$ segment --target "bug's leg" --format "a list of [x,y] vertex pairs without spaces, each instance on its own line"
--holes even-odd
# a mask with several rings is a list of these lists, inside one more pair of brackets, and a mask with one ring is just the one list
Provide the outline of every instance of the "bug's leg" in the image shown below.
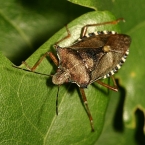
[[92,116],[89,109],[87,99],[83,88],[79,88],[81,93],[82,98],[87,112],[89,118],[92,131],[93,132],[94,131],[93,120]]
[[[29,65],[25,62],[21,62],[26,65],[26,66],[30,71],[34,71],[37,67],[43,60],[45,57],[49,56],[57,67],[58,65],[58,60],[52,52],[46,52],[34,65],[32,68],[28,66]],[[58,116],[58,97],[59,89],[59,85],[58,88],[56,99],[56,113]]]
[[[43,60],[45,57],[49,56],[55,64],[57,67],[59,63],[58,60],[55,55],[51,52],[46,52],[34,65],[32,68],[28,66],[28,65],[25,61],[21,62],[27,67],[27,69],[22,69],[24,70],[27,71],[32,72],[43,75],[52,76],[52,75],[43,74],[38,72],[33,71],[37,68],[37,67]],[[58,99],[59,87],[58,85],[58,89],[56,99],[56,113],[58,116]],[[18,66],[13,65],[13,67],[20,69],[21,69],[23,68],[21,68]]]
[[58,65],[58,61],[54,54],[51,52],[46,52],[34,65],[32,68],[29,66],[28,65],[25,61],[21,62],[23,63],[23,65],[24,63],[28,70],[29,69],[30,71],[34,71],[37,67],[38,65],[39,67],[39,65],[45,57],[49,56],[55,64],[57,67]]
[[117,92],[118,90],[118,89],[114,76],[111,76],[111,77],[113,81],[114,86],[111,86],[102,82],[98,80],[96,82],[103,86],[108,88],[112,90]]
[[61,40],[57,41],[54,45],[55,48],[57,48],[58,44],[64,40],[69,38],[71,35],[71,34],[67,26],[66,24],[66,26],[67,36],[63,37]]
[[113,21],[105,22],[94,24],[90,24],[86,25],[82,28],[80,38],[84,37],[86,35],[88,27],[97,26],[99,26],[109,24],[116,24],[120,22],[121,21],[125,21],[123,20],[125,19],[121,18]]

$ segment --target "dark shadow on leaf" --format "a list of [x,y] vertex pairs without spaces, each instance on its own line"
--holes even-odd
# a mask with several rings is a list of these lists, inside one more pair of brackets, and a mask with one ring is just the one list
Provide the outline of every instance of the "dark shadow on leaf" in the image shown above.
[[123,121],[123,109],[124,103],[126,92],[124,88],[119,85],[119,82],[116,78],[116,84],[117,82],[118,89],[120,93],[120,97],[116,110],[113,121],[113,126],[116,131],[123,132],[124,128]]
[[59,12],[60,13],[64,13],[64,10],[68,12],[72,11],[71,16],[79,16],[89,11],[90,11],[90,9],[86,7],[82,7],[78,5],[72,3],[65,0],[57,1],[59,0],[46,0],[48,1],[44,0],[16,0],[17,2],[18,3],[24,7],[31,10],[36,11],[40,13],[44,13],[45,11],[45,13],[51,10],[54,11],[54,10]]
[[74,92],[78,87],[76,84],[72,83],[65,83],[67,84],[63,84],[67,90],[68,86],[69,86],[68,92],[69,91],[71,97],[71,93],[75,93]]
[[136,118],[136,122],[137,126],[136,125],[135,139],[138,145],[145,145],[145,136],[143,130],[143,129],[145,125],[145,117],[143,113],[140,109],[137,109],[135,113]]

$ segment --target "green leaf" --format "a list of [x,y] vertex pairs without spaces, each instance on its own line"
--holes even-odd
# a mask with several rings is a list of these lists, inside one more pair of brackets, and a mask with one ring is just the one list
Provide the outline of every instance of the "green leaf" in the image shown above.
[[[145,64],[145,60],[144,56],[145,50],[144,48],[145,44],[143,36],[145,32],[145,23],[144,21],[138,25],[132,30],[128,32],[132,38],[132,44],[130,50],[130,55],[125,65],[125,67],[123,70],[123,72],[120,72],[120,77],[122,86],[126,86],[126,97],[124,109],[124,119],[128,127],[135,128],[136,124],[135,121],[134,112],[138,109],[143,110],[141,111],[145,112],[145,101],[144,96],[143,94],[145,93],[144,86],[145,85],[144,82],[143,77],[145,76],[145,72],[144,68]],[[121,74],[124,72],[125,75]]]
[[97,10],[98,4],[97,0],[67,0],[69,1],[76,4],[87,7]]
[[[44,144],[64,144],[77,144],[81,145],[88,144],[94,144],[98,138],[102,130],[103,126],[106,109],[109,100],[108,96],[108,92],[105,88],[95,84],[90,86],[85,90],[89,105],[94,121],[95,132],[92,134],[89,121],[82,102],[81,97],[76,85],[71,84],[71,85],[66,84],[60,87],[59,98],[59,113],[57,117],[55,110],[55,103],[57,91],[57,87],[53,85],[50,78],[21,70],[12,67],[10,62],[0,53],[1,85],[0,83],[1,113],[1,144],[33,144],[37,145]],[[98,11],[85,14],[68,24],[68,27],[73,37],[71,37],[60,44],[60,46],[67,46],[76,40],[80,36],[81,28],[86,24],[91,23],[97,23],[105,21],[110,21],[115,19],[113,15],[107,11],[101,12]],[[52,37],[33,54],[26,62],[32,67],[36,61],[47,51],[54,51],[53,44],[62,38],[67,35],[65,27],[63,28]],[[48,60],[44,59],[37,69],[36,71],[43,73],[51,74],[55,72],[56,68],[48,57]],[[95,28],[91,28],[87,31],[93,32],[97,30],[113,30],[119,32],[119,29],[117,25],[105,25]]]
[[[35,1],[11,0],[3,1],[5,0],[0,0],[1,3],[0,8],[0,49],[6,57],[7,56],[11,61],[19,64],[31,54],[53,34],[69,22],[78,16],[90,10],[70,3],[65,0],[60,1],[56,0],[51,1],[47,0]],[[124,128],[124,132],[117,132],[112,126],[113,119],[109,116],[113,115],[113,111],[108,108],[109,115],[106,117],[106,123],[110,128],[106,128],[106,124],[105,126],[100,138],[103,141],[99,141],[98,144],[124,144],[129,142],[133,145],[135,130],[136,125],[134,114],[135,110],[138,108],[144,112],[145,105],[144,104],[145,100],[143,95],[144,93],[143,87],[144,85],[143,81],[144,75],[144,44],[143,37],[145,32],[144,25],[144,21],[145,13],[142,12],[145,10],[144,0],[139,0],[133,3],[131,0],[125,1],[119,0],[115,1],[115,0],[110,1],[106,0],[87,0],[83,1],[79,0],[77,1],[69,0],[72,2],[87,7],[99,10],[109,10],[118,18],[122,17],[126,19],[126,23],[120,25],[122,33],[128,33],[132,38],[132,44],[130,50],[130,54],[127,61],[117,75],[121,86],[125,88],[126,94],[125,92],[124,116],[126,123],[126,127]],[[14,93],[20,83],[19,79],[22,80],[17,76],[23,76],[22,72],[17,70],[19,75],[10,73],[16,69],[11,71],[11,63],[2,56],[0,56],[1,73],[0,78],[1,85],[0,83],[1,110],[1,116],[9,116],[6,119],[2,117],[1,134],[2,141],[1,144],[15,144],[17,140],[17,144],[37,144],[42,143],[43,137],[38,137],[34,135],[35,132],[27,126],[25,129],[25,124],[27,124],[26,119],[24,119],[25,122],[12,120],[21,114],[20,110],[15,108],[21,107],[19,102],[15,100],[17,93]],[[44,88],[51,89],[53,86],[50,78],[47,82],[45,78],[38,87],[33,88],[31,93],[26,89],[30,94],[27,99],[27,95],[23,95],[27,100],[32,92],[38,94],[37,99],[41,102],[43,92],[48,94],[45,89],[42,89],[42,83]],[[57,68],[50,65],[48,60],[43,66],[38,68],[38,71],[49,73],[54,73]],[[38,53],[27,61],[32,66],[40,57],[45,52],[41,49]],[[28,80],[24,88],[37,83],[36,80],[44,79],[44,76],[37,78],[35,74],[35,79]],[[50,106],[55,114],[55,100],[57,88],[55,88],[55,92],[53,95],[53,106]],[[36,104],[31,100],[29,105],[26,101],[26,107],[30,108],[30,114],[32,111],[32,104]],[[72,93],[71,89],[74,88],[71,84],[69,91],[65,90],[66,93]],[[60,92],[59,99],[60,104],[63,97],[61,91]],[[85,124],[89,127],[88,123],[89,121],[87,117],[82,120],[87,120]],[[93,90],[89,87],[95,87],[90,85],[86,91]],[[116,103],[111,100],[111,107]],[[17,83],[12,90],[10,86]],[[99,92],[95,92],[94,96],[98,96]],[[88,100],[93,95],[87,95]],[[43,127],[47,130],[45,122]],[[77,98],[80,96],[76,91]],[[47,70],[41,69],[45,66]],[[62,90],[66,88],[61,87],[60,91]],[[44,97],[48,98],[48,95],[44,95]],[[33,76],[33,74],[29,74],[28,76]],[[47,112],[45,118],[47,121]],[[82,103],[78,102],[78,106]],[[114,95],[113,93],[113,98],[116,99]],[[137,136],[140,140],[140,135]],[[59,109],[59,113],[61,113],[60,108]],[[53,42],[57,41],[57,38]],[[122,117],[122,114],[118,115]],[[141,128],[139,132],[142,132]],[[79,145],[79,142],[75,143]],[[72,110],[75,108],[74,105]],[[72,141],[73,136],[70,140]],[[53,48],[51,48],[52,52]],[[13,117],[9,118],[13,115]]]
[[106,145],[104,144],[111,145],[128,145],[129,142],[132,145],[138,145],[136,141],[135,134],[136,136],[136,130],[134,129],[128,128],[124,128],[122,116],[122,111],[120,111],[123,104],[122,105],[124,96],[122,92],[123,92],[122,88],[120,88],[118,89],[122,91],[117,92],[119,93],[114,92],[110,92],[111,95],[107,109],[106,115],[105,118],[105,125],[104,125],[102,133],[95,145]]

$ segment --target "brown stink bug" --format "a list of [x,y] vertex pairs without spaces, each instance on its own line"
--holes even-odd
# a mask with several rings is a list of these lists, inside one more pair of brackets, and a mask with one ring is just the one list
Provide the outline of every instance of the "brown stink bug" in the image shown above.
[[[58,44],[64,40],[70,37],[71,35],[67,27],[66,28],[68,35],[62,39],[56,42],[54,46],[56,50],[58,58],[51,52],[46,52],[35,65],[31,68],[24,62],[23,62],[29,70],[33,72],[36,68],[46,56],[50,57],[58,68],[56,73],[52,75],[52,82],[58,86],[68,82],[77,84],[80,90],[87,112],[90,122],[92,131],[94,131],[93,120],[91,113],[88,106],[87,99],[85,94],[84,89],[85,88],[92,83],[96,82],[114,91],[118,91],[117,86],[115,80],[113,76],[121,67],[129,53],[129,47],[131,42],[131,38],[127,35],[123,34],[118,34],[113,31],[102,31],[91,33],[87,33],[87,29],[88,27],[104,25],[109,24],[116,24],[123,19],[119,19],[114,21],[94,24],[85,25],[81,30],[80,38],[76,41],[70,46],[65,47],[61,48]],[[102,79],[106,78],[111,77],[115,86],[111,86],[100,81]],[[57,104],[58,98],[56,101],[56,113],[58,114]],[[42,73],[34,72],[40,74]],[[18,68],[20,67],[14,66]]]

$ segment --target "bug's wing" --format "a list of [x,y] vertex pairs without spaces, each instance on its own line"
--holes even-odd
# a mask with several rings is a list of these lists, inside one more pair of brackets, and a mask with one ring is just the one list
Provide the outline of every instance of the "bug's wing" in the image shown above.
[[94,35],[90,37],[84,37],[76,42],[71,46],[68,48],[77,49],[92,48],[95,48],[96,49],[104,46],[107,41],[109,36],[111,35],[107,34],[105,35]]
[[99,61],[99,62],[96,66],[96,67],[92,72],[91,74],[92,80],[90,83],[91,83],[97,80],[102,78],[106,75],[110,73],[110,75],[112,75],[115,73],[110,71],[114,71],[117,66],[118,68],[118,69],[123,65],[121,64],[125,62],[124,59],[126,56],[128,52],[131,41],[131,38],[127,35],[121,34],[117,34],[109,37],[105,45],[108,46],[110,46],[111,50],[104,55]]
[[[87,86],[87,85],[92,83],[97,80],[102,78],[109,73],[119,64],[129,47],[131,41],[129,36],[121,34],[103,34],[99,35],[90,37],[85,37],[80,41],[76,43],[71,46],[65,48],[61,48],[58,52],[60,60],[61,67],[66,70],[68,71],[69,69],[70,77],[70,81],[77,83],[80,86]],[[106,46],[110,46],[108,51],[104,50],[105,45]],[[67,55],[67,58],[63,58],[66,57]]]

